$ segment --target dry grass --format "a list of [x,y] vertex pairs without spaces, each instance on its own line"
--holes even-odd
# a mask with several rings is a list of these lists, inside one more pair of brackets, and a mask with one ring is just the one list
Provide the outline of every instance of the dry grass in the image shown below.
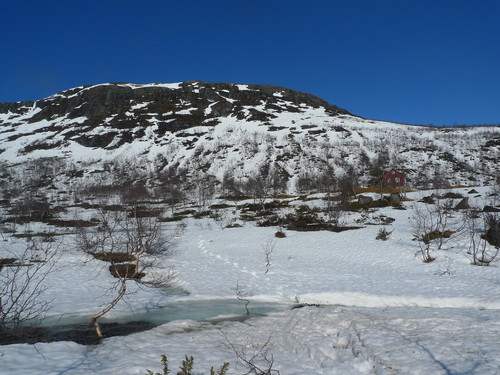
[[116,278],[139,279],[143,278],[146,275],[143,273],[137,273],[136,266],[135,264],[127,263],[121,263],[123,264],[111,265],[109,266],[109,270],[112,276]]
[[278,199],[276,200],[283,199],[297,199],[298,197],[294,195],[282,194],[280,194],[278,195],[266,197],[266,199]]
[[422,241],[427,244],[432,240],[440,238],[449,238],[455,231],[450,230],[438,231],[437,230],[425,234],[422,238]]
[[[369,193],[381,193],[386,194],[397,193],[401,193],[402,189],[398,188],[390,188],[386,187],[382,189],[382,191],[381,192],[380,187],[375,186],[372,186],[368,187],[356,188],[355,191],[356,194]],[[404,192],[408,193],[409,192],[415,192],[415,190],[407,188],[406,189],[405,187]]]
[[94,258],[102,261],[106,261],[110,262],[115,263],[127,262],[136,260],[136,257],[132,254],[127,253],[103,252],[96,252],[94,253],[90,253]]

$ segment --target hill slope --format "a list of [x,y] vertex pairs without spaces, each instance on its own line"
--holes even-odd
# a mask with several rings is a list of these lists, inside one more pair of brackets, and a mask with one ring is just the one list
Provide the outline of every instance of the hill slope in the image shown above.
[[98,180],[106,184],[125,184],[140,179],[152,186],[165,185],[165,180],[210,181],[216,186],[229,181],[241,183],[253,178],[263,181],[276,192],[317,190],[321,180],[332,175],[334,183],[347,176],[360,185],[375,184],[385,169],[397,168],[405,172],[410,186],[421,187],[448,185],[493,183],[499,174],[500,127],[436,128],[413,126],[363,119],[311,95],[275,86],[245,85],[192,81],[175,84],[136,84],[118,83],[78,87],[35,102],[0,103],[0,162],[7,166],[31,160],[46,160],[44,169],[54,169],[54,182]]

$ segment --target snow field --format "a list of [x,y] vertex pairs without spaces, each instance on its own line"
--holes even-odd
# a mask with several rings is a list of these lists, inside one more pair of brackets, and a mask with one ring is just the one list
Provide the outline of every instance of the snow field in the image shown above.
[[[161,325],[151,330],[122,337],[107,338],[99,346],[84,346],[69,342],[31,345],[21,344],[0,347],[0,374],[144,374],[146,369],[159,370],[161,353],[169,356],[172,368],[176,369],[185,355],[194,355],[196,373],[207,374],[211,366],[218,367],[226,361],[231,363],[230,374],[245,373],[233,353],[224,346],[225,338],[249,351],[269,341],[275,368],[282,374],[497,374],[500,367],[500,285],[498,261],[489,267],[472,266],[466,255],[467,238],[463,236],[452,237],[443,250],[433,252],[434,262],[424,265],[416,255],[417,245],[412,239],[411,210],[423,193],[409,193],[412,201],[403,203],[407,210],[379,209],[374,215],[382,214],[397,219],[386,228],[394,231],[387,242],[374,239],[381,226],[371,225],[339,233],[286,231],[287,238],[275,238],[276,227],[260,228],[249,222],[242,228],[223,229],[211,219],[189,219],[184,234],[174,240],[177,252],[174,258],[162,260],[163,266],[172,265],[179,274],[177,287],[185,293],[169,294],[153,289],[138,289],[109,314],[108,319],[130,319],[148,310],[161,313],[165,304],[181,302],[236,300],[234,288],[239,285],[250,302],[249,311],[259,303],[282,303],[285,310],[240,321],[225,321],[215,324],[188,317]],[[69,241],[57,271],[50,275],[47,298],[54,299],[50,319],[86,320],[99,306],[111,298],[107,291],[114,281],[103,264],[72,249]],[[270,240],[274,245],[267,274],[264,249]],[[297,303],[320,303],[321,307],[307,307],[291,310],[285,307]],[[347,218],[348,224],[354,224],[360,214],[350,214]],[[484,198],[490,188],[476,188]],[[464,196],[470,189],[455,189]],[[245,314],[241,301],[241,315]]]
[[500,330],[498,310],[414,308],[307,307],[290,311],[272,314],[263,318],[254,318],[241,322],[227,322],[214,326],[210,324],[190,321],[179,321],[165,324],[147,332],[106,339],[99,346],[83,346],[68,342],[31,345],[23,344],[0,347],[3,354],[0,370],[2,374],[108,374],[144,374],[146,368],[158,371],[160,355],[167,352],[172,368],[177,368],[186,353],[195,357],[195,373],[206,374],[211,366],[218,367],[225,361],[231,362],[230,374],[244,373],[244,369],[234,358],[233,353],[225,347],[226,338],[236,345],[242,345],[251,353],[253,347],[260,347],[269,340],[276,370],[288,375],[311,374],[340,374],[344,375],[375,374],[496,374],[500,365],[500,348],[497,341]]

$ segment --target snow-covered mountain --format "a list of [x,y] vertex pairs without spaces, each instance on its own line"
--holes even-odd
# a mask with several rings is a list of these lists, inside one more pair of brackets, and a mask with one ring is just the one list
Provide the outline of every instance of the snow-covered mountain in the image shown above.
[[270,181],[284,191],[314,190],[314,183],[308,185],[305,181],[318,181],[320,176],[328,175],[338,179],[344,176],[355,177],[360,185],[374,184],[380,176],[381,171],[396,168],[406,173],[409,186],[426,187],[440,185],[489,184],[499,178],[500,126],[440,128],[407,125],[363,119],[311,95],[275,86],[247,85],[192,81],[173,84],[139,84],[117,83],[77,87],[38,101],[11,103],[0,103],[0,161],[6,167],[34,160],[45,160],[55,171],[56,178],[52,182],[62,181],[68,178],[85,180],[89,178],[114,185],[120,180],[145,179],[152,186],[160,184],[163,176],[213,181],[216,186],[228,180],[239,182],[255,177]]

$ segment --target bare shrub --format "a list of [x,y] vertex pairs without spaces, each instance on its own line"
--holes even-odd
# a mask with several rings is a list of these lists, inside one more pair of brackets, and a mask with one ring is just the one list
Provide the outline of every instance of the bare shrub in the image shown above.
[[247,371],[245,374],[265,375],[280,374],[279,370],[273,369],[274,363],[274,357],[271,352],[272,346],[272,337],[270,336],[263,342],[258,342],[251,336],[248,337],[247,342],[241,343],[236,343],[228,337],[226,333],[220,330],[223,340],[224,347],[230,351],[237,359],[239,363],[245,367]]
[[262,248],[264,252],[266,264],[265,265],[265,274],[267,274],[271,268],[271,264],[272,254],[275,250],[276,242],[271,239],[270,239],[265,243],[267,244],[262,245]]
[[385,241],[389,239],[393,231],[388,231],[385,227],[381,227],[383,228],[380,228],[376,237],[377,240],[381,240]]
[[[418,242],[419,248],[418,252],[421,256],[423,262],[430,262],[435,259],[431,254],[432,251],[442,249],[444,244],[448,241],[452,234],[463,230],[464,226],[463,220],[461,223],[455,217],[452,209],[453,205],[453,200],[444,200],[437,198],[431,202],[434,202],[423,205],[416,204],[414,208],[414,213],[411,218],[411,222],[413,227],[413,239]],[[454,226],[453,230],[448,228]]]
[[41,297],[47,289],[46,278],[54,269],[56,256],[58,255],[58,246],[51,242],[43,242],[29,238],[21,252],[9,251],[9,258],[4,258],[0,268],[0,331],[7,330],[18,335],[25,325],[42,319],[50,307],[50,301]]
[[[95,219],[101,224],[96,228],[79,228],[77,235],[77,247],[99,259],[107,260],[110,264],[109,271],[117,280],[112,289],[116,296],[101,310],[92,316],[92,320],[98,337],[103,337],[98,320],[113,308],[126,295],[128,282],[136,282],[146,286],[162,287],[170,285],[175,277],[175,273],[170,269],[156,275],[152,273],[146,277],[147,271],[151,271],[159,265],[156,256],[173,256],[173,248],[171,244],[171,239],[176,233],[165,234],[158,217],[143,217],[119,211],[108,211],[101,209]],[[124,260],[133,261],[133,263],[119,264]]]
[[481,213],[481,215],[476,212],[470,210],[464,214],[464,220],[466,224],[469,238],[469,247],[467,253],[470,259],[471,264],[481,266],[489,266],[498,256],[500,249],[500,244],[499,240],[500,236],[500,221],[497,215]]
[[237,299],[244,302],[245,309],[247,315],[251,315],[248,307],[250,303],[250,300],[246,297],[249,297],[252,293],[253,292],[247,290],[242,286],[240,285],[238,281],[237,282],[235,288],[233,288],[234,291]]

